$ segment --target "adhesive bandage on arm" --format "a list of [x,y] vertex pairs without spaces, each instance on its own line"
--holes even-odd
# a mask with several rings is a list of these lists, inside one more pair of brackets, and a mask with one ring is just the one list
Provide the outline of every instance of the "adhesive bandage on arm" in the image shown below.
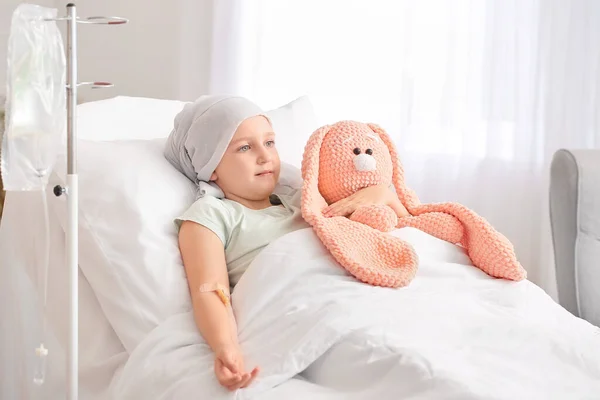
[[238,343],[237,332],[237,326],[231,303],[231,298],[229,288],[221,284],[217,283],[206,283],[199,286],[197,293],[200,294],[214,292],[219,298],[227,310],[231,324],[231,331],[232,339],[234,343]]
[[231,308],[231,305],[229,289],[223,285],[218,283],[206,283],[199,286],[198,292],[201,293],[214,292],[217,294],[221,301],[226,307]]

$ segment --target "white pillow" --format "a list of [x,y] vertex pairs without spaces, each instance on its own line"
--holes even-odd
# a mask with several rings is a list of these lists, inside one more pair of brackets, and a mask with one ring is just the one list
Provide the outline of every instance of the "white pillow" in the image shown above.
[[[174,117],[182,109],[186,102],[170,100],[122,96],[118,96],[109,99],[85,103],[78,106],[78,138],[92,140],[113,140],[150,139],[167,137],[172,130]],[[304,147],[309,137],[319,126],[312,104],[307,96],[302,96],[279,108],[266,112],[273,124],[274,131],[278,136],[277,145],[281,160],[300,169]]]
[[148,139],[162,138],[168,136],[173,127],[173,119],[186,103],[181,101],[123,96],[118,96],[108,99],[80,104],[77,108],[77,135],[79,139],[98,140],[115,140]]
[[309,137],[319,126],[312,104],[307,96],[303,96],[279,108],[265,113],[271,120],[276,137],[276,144],[281,160],[300,169],[304,149]]
[[[164,139],[122,141],[78,141],[79,175],[79,266],[94,291],[105,314],[127,351],[131,352],[143,337],[169,315],[189,308],[186,297],[188,291],[178,251],[173,218],[184,211],[195,199],[195,185],[170,165],[163,155]],[[50,205],[58,216],[62,227],[66,230],[66,196],[49,198]],[[50,186],[65,184],[65,162],[60,162],[60,166],[51,177]]]
[[[188,289],[177,243],[177,234],[173,219],[190,206],[195,197],[195,185],[175,169],[163,156],[164,139],[148,140],[94,141],[80,140],[78,144],[80,268],[93,289],[104,312],[127,351],[131,352],[148,333],[169,316],[191,308]],[[278,120],[277,125],[283,132],[278,135],[278,146],[297,154],[298,149],[288,146],[286,133],[295,132],[294,122],[301,117],[296,106],[287,104],[279,115],[277,109],[268,113],[270,117]],[[66,197],[49,198],[50,205],[57,214],[64,229],[66,225]],[[282,182],[301,182],[298,170],[285,164],[282,168]],[[65,161],[61,159],[48,185],[65,184]],[[316,120],[312,110],[304,116],[308,120]],[[286,121],[285,115],[294,116]]]

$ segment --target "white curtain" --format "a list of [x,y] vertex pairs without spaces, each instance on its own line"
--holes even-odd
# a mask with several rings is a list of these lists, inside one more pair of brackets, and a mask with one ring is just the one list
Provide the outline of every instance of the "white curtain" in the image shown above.
[[459,201],[480,213],[511,240],[531,279],[556,299],[556,288],[547,202],[549,166],[553,153],[560,148],[588,148],[600,146],[599,116],[600,96],[600,2],[593,0],[397,0],[309,0],[297,1],[273,0],[214,2],[210,91],[242,94],[269,108],[302,94],[310,95],[323,124],[345,119],[378,122],[393,136],[405,166],[408,184],[426,201]]

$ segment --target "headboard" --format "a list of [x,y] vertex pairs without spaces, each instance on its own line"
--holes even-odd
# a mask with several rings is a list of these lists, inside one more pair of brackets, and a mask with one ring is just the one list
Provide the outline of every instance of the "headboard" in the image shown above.
[[570,312],[600,327],[600,269],[598,265],[600,254],[600,149],[575,150],[561,149],[554,154],[551,165],[550,178],[550,217],[555,257],[556,279],[557,278],[559,303]]

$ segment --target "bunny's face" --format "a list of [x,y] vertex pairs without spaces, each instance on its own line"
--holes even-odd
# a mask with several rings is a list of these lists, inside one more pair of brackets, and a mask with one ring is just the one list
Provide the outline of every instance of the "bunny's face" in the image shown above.
[[319,155],[319,168],[318,185],[319,191],[329,205],[351,195],[360,189],[374,185],[383,184],[392,185],[393,164],[389,149],[382,139],[366,124],[349,121],[341,121],[332,126],[323,139]]

